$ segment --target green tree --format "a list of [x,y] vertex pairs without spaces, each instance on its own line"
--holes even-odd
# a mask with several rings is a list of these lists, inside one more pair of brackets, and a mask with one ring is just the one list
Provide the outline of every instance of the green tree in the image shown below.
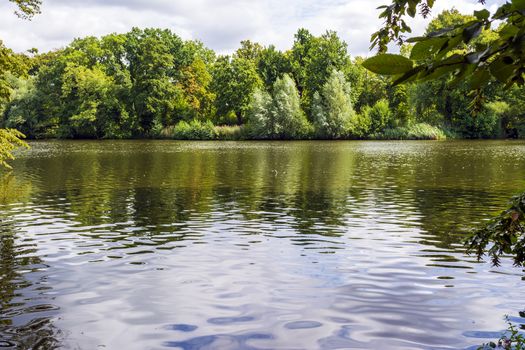
[[263,48],[259,43],[255,43],[249,40],[242,40],[240,48],[236,50],[235,55],[236,57],[251,61],[257,66],[259,60],[262,52]]
[[258,75],[254,62],[245,58],[224,56],[218,59],[213,68],[212,73],[213,78],[211,84],[211,91],[216,95],[215,104],[218,116],[227,119],[231,114],[235,117],[238,124],[242,126],[246,114],[250,107],[251,98],[256,89],[262,86],[262,82]]
[[62,124],[69,125],[72,136],[86,138],[117,137],[120,133],[114,129],[122,129],[126,126],[128,117],[127,112],[119,104],[115,95],[116,88],[113,79],[107,75],[101,68],[97,67],[89,68],[68,64],[64,72],[62,90],[62,98],[67,101],[67,106],[71,106],[67,110],[66,116],[67,120]]
[[210,89],[212,77],[207,65],[205,63],[199,56],[188,66],[183,68],[183,78],[179,83],[184,95],[185,104],[188,109],[186,113],[187,119],[192,119],[205,120],[215,114],[214,104],[215,100],[215,95]]
[[258,73],[267,89],[270,90],[277,79],[281,77],[285,74],[292,74],[292,69],[290,60],[287,54],[277,50],[272,44],[268,47],[263,49],[260,53],[257,68]]
[[252,137],[257,138],[282,139],[293,139],[302,138],[308,136],[311,128],[304,112],[301,107],[299,93],[294,81],[288,74],[284,74],[282,78],[277,78],[273,86],[271,94],[261,89],[255,92],[252,103],[247,125],[248,130]]
[[324,138],[342,138],[355,132],[356,121],[356,115],[351,102],[350,86],[342,72],[333,69],[331,75],[323,86],[320,92],[314,94],[312,110],[312,121],[318,136]]
[[142,30],[135,28],[127,35],[125,44],[126,52],[132,86],[130,92],[132,113],[137,116],[137,134],[150,134],[154,128],[160,128],[164,125],[173,125],[180,117],[174,114],[184,101],[182,89],[175,83],[182,79],[182,67],[187,66],[192,59],[183,46],[183,41],[169,30],[149,29]]
[[295,41],[291,53],[291,65],[294,76],[297,80],[299,90],[303,100],[303,106],[309,114],[311,109],[312,99],[315,92],[326,83],[334,69],[344,72],[346,72],[351,62],[347,50],[347,44],[338,37],[336,32],[328,31],[319,37],[315,37],[307,29],[300,29],[295,36]]
[[393,114],[390,108],[388,100],[384,99],[381,99],[372,106],[368,106],[364,109],[363,114],[369,119],[370,123],[369,131],[372,133],[378,133],[384,131],[388,127],[392,127],[394,118],[393,119]]
[[[28,67],[24,65],[25,62],[20,55],[15,54],[4,46],[2,41],[0,39],[0,112],[2,112],[6,103],[10,101],[12,92],[12,85],[9,80],[15,76],[25,75]],[[27,144],[22,140],[25,136],[17,130],[11,129],[0,129],[0,166],[9,167],[6,161],[13,158],[12,151],[21,146],[27,146]]]
[[12,152],[16,149],[20,147],[28,147],[27,143],[23,142],[24,135],[18,131],[14,129],[0,129],[0,165],[9,169],[11,168],[7,161],[14,159]]

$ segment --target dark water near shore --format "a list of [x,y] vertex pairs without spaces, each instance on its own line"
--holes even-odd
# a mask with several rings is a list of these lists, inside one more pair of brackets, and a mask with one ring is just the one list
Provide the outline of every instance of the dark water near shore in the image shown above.
[[36,142],[13,163],[15,171],[0,176],[0,348],[45,349],[465,349],[495,339],[506,326],[502,316],[525,323],[517,314],[525,308],[524,272],[507,261],[498,269],[464,255],[461,243],[464,233],[503,208],[510,196],[525,189],[525,142],[397,142],[195,143],[152,141],[100,142]]

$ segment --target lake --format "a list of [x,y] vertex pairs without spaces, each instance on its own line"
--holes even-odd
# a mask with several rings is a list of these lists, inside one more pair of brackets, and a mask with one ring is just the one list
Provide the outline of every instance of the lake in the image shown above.
[[495,141],[399,142],[201,142],[147,141],[56,141],[31,143],[31,150],[20,153],[12,172],[0,176],[0,348],[24,349],[475,349],[476,345],[496,339],[506,327],[504,315],[519,323],[525,323],[518,313],[524,309],[525,283],[523,269],[514,268],[509,258],[498,269],[464,254],[462,241],[468,231],[503,209],[511,196],[525,189],[525,142]]

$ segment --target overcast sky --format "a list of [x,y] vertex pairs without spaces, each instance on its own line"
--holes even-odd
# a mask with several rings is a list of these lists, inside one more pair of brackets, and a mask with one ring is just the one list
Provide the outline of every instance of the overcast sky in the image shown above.
[[[250,39],[266,45],[273,44],[284,50],[291,47],[294,33],[301,27],[307,28],[317,35],[329,29],[336,30],[349,45],[349,52],[353,55],[367,55],[370,36],[380,25],[377,7],[391,0],[43,0],[42,13],[30,21],[21,20],[13,14],[14,6],[6,0],[0,0],[0,37],[8,47],[20,52],[35,47],[42,51],[65,46],[74,38],[92,35],[99,36],[113,32],[122,33],[134,27],[150,27],[169,28],[185,39],[199,39],[209,47],[221,53],[229,53],[235,50],[241,40]],[[479,6],[476,0],[438,0],[434,13],[453,6],[463,12],[470,13]],[[416,32],[423,30],[427,22],[419,19],[411,23]],[[494,5],[498,0],[493,0],[488,3]]]

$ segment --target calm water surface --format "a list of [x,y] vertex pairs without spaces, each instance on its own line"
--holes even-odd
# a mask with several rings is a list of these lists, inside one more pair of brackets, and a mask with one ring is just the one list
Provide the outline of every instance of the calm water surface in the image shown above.
[[199,143],[144,141],[105,142],[36,142],[14,162],[15,171],[0,176],[0,348],[26,349],[469,349],[498,336],[506,327],[502,317],[508,313],[514,322],[525,322],[518,314],[525,308],[525,274],[507,261],[498,269],[464,254],[461,241],[466,231],[501,210],[511,195],[525,189],[525,142],[324,142],[270,143]]

